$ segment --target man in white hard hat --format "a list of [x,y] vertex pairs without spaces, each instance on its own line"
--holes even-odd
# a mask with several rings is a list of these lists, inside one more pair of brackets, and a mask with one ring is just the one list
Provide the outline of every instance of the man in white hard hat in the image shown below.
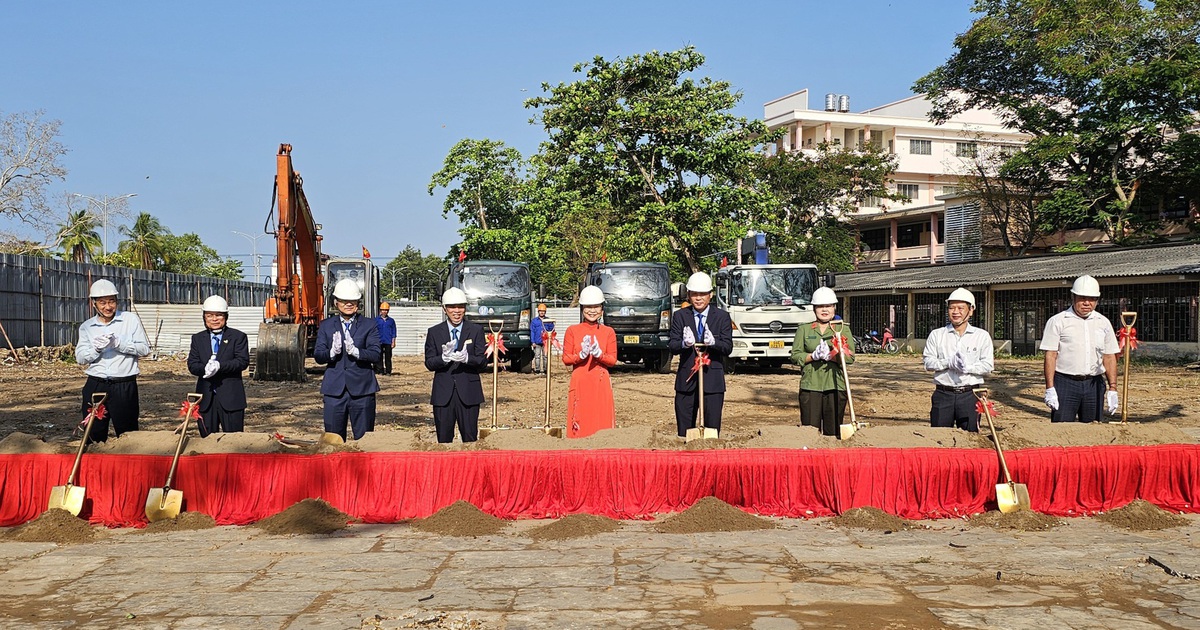
[[1049,318],[1045,327],[1039,348],[1044,351],[1045,403],[1051,409],[1051,422],[1090,422],[1099,420],[1103,409],[1115,414],[1119,403],[1117,389],[1117,355],[1119,348],[1114,330],[1109,320],[1095,310],[1100,298],[1099,284],[1092,276],[1086,275],[1076,278],[1071,289],[1073,306]]
[[703,368],[705,416],[703,420],[703,427],[720,430],[725,390],[725,363],[733,348],[732,321],[727,313],[711,304],[713,287],[710,276],[703,272],[695,272],[687,280],[688,306],[677,310],[672,314],[669,337],[669,347],[672,353],[680,356],[676,377],[674,405],[678,435],[684,438],[688,429],[695,427],[698,410],[698,378],[692,371],[697,358],[696,343],[703,344],[710,363]]
[[991,336],[987,331],[970,325],[969,321],[975,310],[975,297],[968,289],[958,288],[952,292],[946,301],[949,324],[933,330],[928,335],[923,355],[924,366],[927,371],[933,371],[935,388],[931,400],[930,422],[932,427],[957,428],[972,432],[979,432],[979,415],[974,389],[984,384],[984,377],[994,369],[994,350]]
[[428,328],[424,349],[426,368],[434,373],[431,396],[436,433],[438,443],[452,443],[456,425],[463,443],[475,442],[478,438],[478,419],[480,407],[484,400],[480,374],[487,360],[486,353],[487,344],[483,327],[465,319],[467,296],[461,289],[452,286],[443,293],[442,304],[446,320]]
[[202,308],[204,330],[193,335],[187,361],[188,371],[197,377],[196,393],[203,395],[199,408],[201,419],[197,426],[202,438],[214,432],[242,432],[244,428],[244,413],[247,405],[242,373],[250,364],[248,337],[242,332],[227,326],[229,309],[227,300],[214,294],[203,301]]
[[89,298],[96,315],[82,323],[79,328],[75,354],[78,363],[86,366],[87,380],[82,391],[82,411],[85,416],[89,411],[92,393],[107,393],[104,417],[96,417],[87,442],[107,441],[110,418],[116,435],[138,430],[139,402],[137,379],[139,372],[138,359],[150,353],[150,346],[140,319],[135,314],[118,309],[118,292],[116,286],[108,279],[100,279],[91,284]]
[[355,440],[361,439],[365,433],[373,431],[376,413],[376,393],[379,387],[374,371],[374,364],[379,361],[381,355],[379,335],[375,320],[359,313],[363,292],[355,280],[344,277],[335,284],[333,298],[338,314],[323,320],[319,326],[314,352],[314,360],[319,364],[328,364],[320,387],[324,402],[323,420],[325,433],[336,433],[346,440],[348,423]]

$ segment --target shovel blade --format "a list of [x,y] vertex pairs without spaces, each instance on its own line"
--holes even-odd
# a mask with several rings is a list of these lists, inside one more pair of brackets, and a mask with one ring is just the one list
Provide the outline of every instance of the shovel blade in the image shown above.
[[841,424],[839,427],[839,436],[841,440],[847,440],[855,434],[858,428],[853,424]]
[[1030,498],[1026,484],[1010,483],[996,484],[996,493],[998,508],[1002,513],[1010,513],[1022,510],[1031,510]]
[[690,428],[685,431],[685,435],[684,439],[685,443],[703,439],[703,429],[697,428]]
[[182,508],[183,494],[180,490],[160,488],[152,488],[148,494],[145,512],[149,522],[157,522],[163,520],[175,518],[180,514]]
[[706,440],[711,439],[719,439],[719,433],[718,429],[705,427],[702,430],[701,438]]
[[564,429],[561,427],[543,427],[542,429],[545,434],[551,437],[558,438],[564,438]]
[[85,488],[81,486],[66,485],[52,487],[48,504],[48,509],[62,509],[68,511],[74,516],[78,516],[82,509],[85,497]]
[[322,434],[319,440],[319,443],[325,445],[340,445],[345,443],[345,440],[337,433],[326,432]]

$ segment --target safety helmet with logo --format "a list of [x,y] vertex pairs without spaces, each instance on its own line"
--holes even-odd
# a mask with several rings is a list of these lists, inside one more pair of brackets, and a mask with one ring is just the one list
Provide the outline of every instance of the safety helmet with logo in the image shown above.
[[701,272],[696,272],[689,277],[686,285],[688,292],[701,293],[708,293],[712,291],[713,287],[711,278],[707,273]]
[[811,301],[812,306],[835,305],[839,302],[834,291],[827,287],[820,287],[814,291]]
[[603,304],[605,300],[602,290],[596,286],[587,286],[581,290],[579,297],[579,302],[580,306],[590,306]]
[[1089,275],[1084,275],[1077,278],[1074,282],[1071,289],[1072,294],[1082,297],[1092,297],[1096,298],[1100,297],[1100,288],[1096,279]]
[[968,304],[973,308],[976,306],[974,295],[971,291],[960,287],[953,291],[947,299],[947,303],[955,301],[964,302]]
[[110,281],[106,279],[98,279],[91,285],[89,293],[89,298],[97,298],[113,296],[117,296],[119,293],[115,285]]
[[362,299],[362,293],[357,283],[353,279],[345,278],[336,283],[334,288],[333,295],[337,300],[344,301],[357,301]]
[[227,301],[223,298],[217,295],[213,295],[205,299],[202,305],[202,311],[206,313],[219,313],[228,314],[229,309]]
[[442,296],[442,306],[466,305],[468,300],[466,294],[460,288],[454,287],[446,289]]

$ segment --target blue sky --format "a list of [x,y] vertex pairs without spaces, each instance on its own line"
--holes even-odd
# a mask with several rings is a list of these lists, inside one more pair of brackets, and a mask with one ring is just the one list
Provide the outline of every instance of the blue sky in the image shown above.
[[[45,109],[46,117],[62,121],[61,141],[68,149],[66,182],[51,191],[114,196],[136,192],[131,211],[152,213],[175,233],[195,232],[222,254],[249,262],[250,242],[230,230],[260,234],[269,209],[278,144],[289,142],[317,221],[323,224],[326,253],[355,256],[364,244],[377,260],[389,258],[408,244],[441,256],[457,241],[457,221],[441,217],[442,194],[428,195],[426,186],[451,146],[465,137],[502,140],[529,156],[545,133],[531,124],[522,100],[540,93],[540,84],[573,81],[572,65],[598,55],[609,58],[694,45],[708,58],[703,74],[729,82],[744,95],[737,114],[761,119],[763,103],[806,87],[816,108],[825,92],[850,94],[854,112],[904,98],[913,82],[952,54],[952,41],[971,23],[970,0],[909,1],[867,0],[767,2],[631,2],[615,0],[606,2],[209,2],[17,2],[4,9],[6,71],[0,85],[0,113]],[[270,237],[257,240],[260,253],[274,249]],[[120,238],[110,226],[110,246]]]

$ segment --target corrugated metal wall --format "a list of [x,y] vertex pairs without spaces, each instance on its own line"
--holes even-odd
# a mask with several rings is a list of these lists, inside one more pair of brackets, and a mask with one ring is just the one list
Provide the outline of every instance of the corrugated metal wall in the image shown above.
[[[180,354],[184,356],[189,351],[191,335],[204,329],[201,305],[192,305],[141,304],[135,306],[135,311],[143,323],[154,353],[159,355]],[[264,307],[230,307],[228,325],[247,334],[251,350],[256,348],[259,325],[263,320]]]

